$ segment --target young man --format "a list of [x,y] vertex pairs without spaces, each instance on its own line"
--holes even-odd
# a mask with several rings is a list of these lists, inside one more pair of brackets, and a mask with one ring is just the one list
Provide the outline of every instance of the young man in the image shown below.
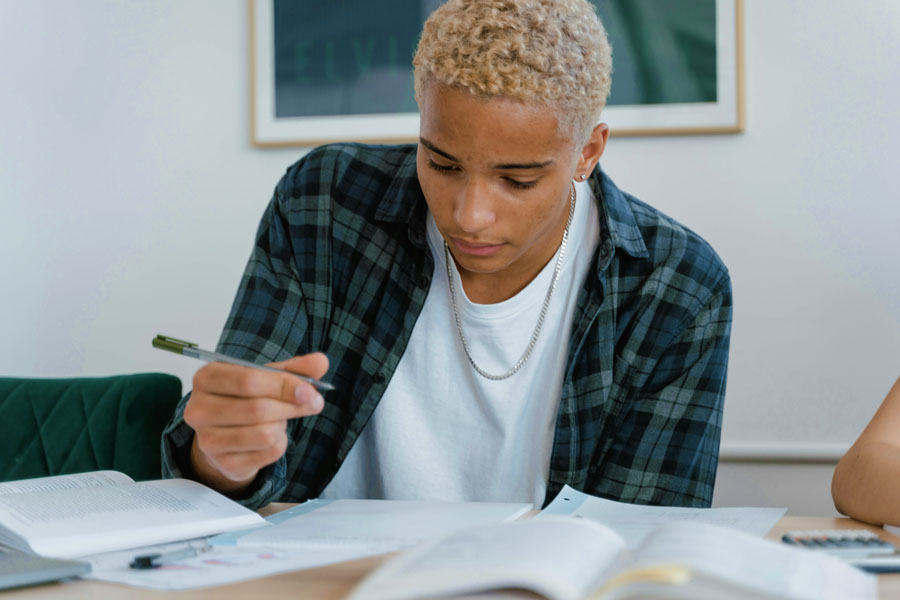
[[878,525],[886,524],[900,525],[900,432],[900,379],[898,379],[861,435],[836,466],[832,482],[832,494],[837,511],[859,520]]
[[533,502],[542,506],[565,485],[626,502],[695,506],[710,505],[717,462],[731,315],[731,290],[727,271],[711,248],[694,233],[618,189],[598,167],[609,131],[599,120],[610,86],[611,58],[605,33],[587,0],[449,0],[428,19],[414,60],[416,93],[421,115],[419,144],[406,146],[331,145],[314,150],[286,172],[262,220],[254,249],[219,344],[221,352],[331,381],[337,388],[323,400],[312,387],[291,376],[215,363],[203,367],[165,434],[163,451],[166,474],[194,477],[255,507],[273,500],[299,501],[317,496]]

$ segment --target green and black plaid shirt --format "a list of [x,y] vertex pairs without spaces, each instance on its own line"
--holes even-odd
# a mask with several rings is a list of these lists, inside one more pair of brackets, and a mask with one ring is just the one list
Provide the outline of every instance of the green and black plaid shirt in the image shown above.
[[[220,352],[261,363],[323,350],[332,362],[326,378],[334,384],[321,415],[290,421],[287,454],[262,471],[242,502],[254,508],[275,500],[296,502],[316,497],[330,481],[374,411],[398,365],[425,300],[435,268],[425,237],[426,204],[415,173],[415,146],[375,146],[340,144],[315,149],[287,171],[262,219],[254,247],[218,347]],[[730,281],[726,268],[706,241],[663,214],[623,192],[598,167],[589,182],[599,202],[600,238],[590,272],[579,293],[552,449],[547,495],[551,500],[565,483],[594,495],[634,503],[704,507],[710,505],[717,465],[732,308]],[[182,420],[184,398],[163,437],[164,476],[189,476],[189,450],[194,432]]]

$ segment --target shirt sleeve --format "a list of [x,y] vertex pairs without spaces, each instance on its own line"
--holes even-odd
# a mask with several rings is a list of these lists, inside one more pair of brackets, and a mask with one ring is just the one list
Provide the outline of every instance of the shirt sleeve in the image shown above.
[[628,398],[616,420],[609,451],[594,477],[593,493],[640,504],[701,507],[710,507],[717,468],[731,326],[732,298],[730,280],[726,273],[705,303],[686,323],[674,342],[654,353],[656,360],[633,368],[626,391]]
[[[282,360],[302,352],[306,327],[306,317],[303,309],[304,304],[291,247],[288,226],[278,208],[278,190],[264,214],[259,227],[254,247],[244,273],[229,316],[218,345],[218,350],[231,356],[259,363]],[[190,392],[179,402],[172,419],[162,434],[162,477],[194,478],[190,463],[190,453],[194,432],[183,420],[184,409],[190,398]],[[256,479],[242,495],[233,499],[250,508],[255,509],[276,500],[284,490],[286,483],[286,460],[283,455],[278,461],[261,469]]]

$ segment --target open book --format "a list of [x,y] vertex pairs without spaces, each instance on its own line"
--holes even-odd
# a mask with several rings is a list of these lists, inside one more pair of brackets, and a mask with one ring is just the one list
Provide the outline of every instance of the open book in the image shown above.
[[606,526],[588,519],[548,517],[470,529],[422,546],[388,560],[353,591],[348,600],[396,600],[466,594],[498,590],[527,590],[552,600],[675,599],[763,599],[832,600],[876,598],[876,578],[855,569],[839,559],[769,541],[739,531],[702,523],[674,522],[657,529],[632,551],[621,537]]
[[0,543],[41,555],[56,557],[73,557],[192,538],[266,524],[259,515],[197,482],[181,479],[135,482],[129,476],[113,471],[94,472],[0,483]]

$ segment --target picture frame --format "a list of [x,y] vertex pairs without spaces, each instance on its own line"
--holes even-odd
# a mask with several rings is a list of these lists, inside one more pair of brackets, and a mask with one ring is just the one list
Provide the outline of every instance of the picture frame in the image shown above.
[[[418,116],[412,95],[411,57],[422,21],[442,0],[420,0],[401,21],[356,24],[357,31],[364,27],[367,35],[351,39],[345,28],[354,26],[343,9],[335,18],[333,28],[309,25],[310,19],[291,18],[290,11],[308,3],[290,3],[283,0],[248,0],[250,33],[250,138],[254,147],[309,147],[336,141],[399,143],[418,139]],[[660,40],[686,38],[683,21],[670,35],[652,2],[661,0],[595,0],[614,47],[613,91],[602,116],[613,136],[683,135],[737,133],[745,129],[742,0],[681,0],[698,13],[701,26],[694,27],[692,47],[700,48],[701,80],[694,88],[704,90],[702,97],[685,100],[664,90],[652,97],[640,96],[641,80],[654,82],[663,74],[678,85],[686,76],[672,67],[671,53]],[[636,42],[620,37],[629,31],[621,23],[640,33],[638,42],[659,46],[658,58],[653,57],[653,47],[635,53],[644,63],[629,58],[628,51]],[[363,76],[342,80],[341,73],[356,69]],[[302,22],[307,29],[285,29],[293,22]],[[316,19],[327,18],[322,8]],[[627,3],[615,11],[615,2]],[[644,14],[634,11],[643,4]],[[370,111],[373,101],[381,104]],[[316,3],[328,8],[332,3]]]
[[713,97],[704,101],[683,101],[630,104],[614,104],[617,82],[622,75],[615,45],[613,55],[613,94],[603,112],[602,120],[610,125],[610,135],[621,136],[688,135],[741,133],[745,126],[743,34],[743,0],[714,0],[715,70]]

